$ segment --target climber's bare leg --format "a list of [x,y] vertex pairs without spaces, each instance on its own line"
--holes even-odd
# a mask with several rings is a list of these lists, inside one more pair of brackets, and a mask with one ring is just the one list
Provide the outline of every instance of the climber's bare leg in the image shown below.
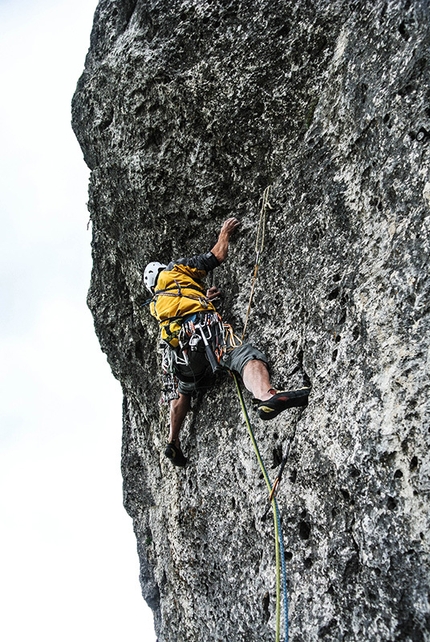
[[169,443],[174,443],[177,448],[180,448],[179,437],[179,433],[185,418],[190,408],[190,396],[179,393],[179,397],[177,399],[173,399],[170,403],[170,424]]
[[242,379],[245,386],[253,395],[257,399],[264,401],[268,400],[274,394],[270,380],[269,373],[266,364],[260,360],[254,359],[247,362],[244,367],[242,373]]

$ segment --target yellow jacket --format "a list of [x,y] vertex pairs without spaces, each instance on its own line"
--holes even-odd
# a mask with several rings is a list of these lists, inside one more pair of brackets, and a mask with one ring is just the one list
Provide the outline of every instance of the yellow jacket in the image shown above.
[[198,312],[215,311],[215,307],[206,297],[206,289],[202,281],[206,276],[208,271],[219,264],[217,259],[209,252],[205,255],[199,255],[190,259],[181,259],[177,262],[169,264],[166,269],[160,272],[154,292],[154,297],[150,304],[150,313],[160,322],[161,338],[169,343],[172,348],[176,348],[183,318]]

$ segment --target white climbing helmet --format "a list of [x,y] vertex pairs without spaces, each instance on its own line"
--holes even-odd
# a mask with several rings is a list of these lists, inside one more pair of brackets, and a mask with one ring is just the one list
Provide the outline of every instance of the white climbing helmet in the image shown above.
[[150,262],[146,267],[144,271],[144,283],[148,290],[152,293],[158,277],[160,271],[164,270],[167,266],[164,264],[157,262]]

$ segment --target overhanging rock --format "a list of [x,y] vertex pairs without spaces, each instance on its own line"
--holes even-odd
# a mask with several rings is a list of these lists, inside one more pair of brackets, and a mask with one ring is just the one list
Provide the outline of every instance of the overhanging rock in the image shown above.
[[73,126],[91,173],[89,205],[93,234],[93,270],[88,298],[100,344],[124,390],[123,470],[125,507],[133,519],[140,559],[143,595],[154,611],[158,642],[257,642],[274,640],[275,593],[273,535],[270,520],[261,521],[268,497],[241,416],[231,379],[225,378],[197,404],[184,429],[182,442],[191,464],[184,470],[173,469],[163,455],[168,419],[158,402],[157,328],[146,309],[142,273],[147,261],[170,259],[209,250],[224,219],[233,214],[242,220],[241,231],[233,240],[228,261],[216,273],[216,282],[225,292],[222,314],[240,331],[244,323],[254,258],[254,243],[261,193],[272,184],[266,239],[247,336],[270,358],[274,382],[280,389],[300,384],[305,371],[314,385],[308,409],[290,411],[265,424],[255,417],[254,426],[262,454],[274,478],[289,437],[295,437],[278,497],[286,546],[291,640],[430,641],[429,594],[429,278],[430,175],[429,9],[426,1],[325,2],[258,0],[101,0],[96,12],[89,53],[73,102]]

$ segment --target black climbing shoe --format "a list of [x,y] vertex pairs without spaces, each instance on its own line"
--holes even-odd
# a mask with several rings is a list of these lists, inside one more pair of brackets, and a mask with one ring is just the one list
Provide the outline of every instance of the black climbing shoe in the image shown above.
[[185,467],[187,460],[180,449],[175,446],[174,442],[169,442],[165,450],[165,455],[168,459],[172,461],[173,465],[180,467]]
[[303,389],[280,392],[276,393],[268,400],[259,402],[257,408],[258,413],[261,419],[266,420],[270,420],[286,409],[294,407],[305,407],[308,403],[308,396],[310,392],[311,388],[303,388]]

